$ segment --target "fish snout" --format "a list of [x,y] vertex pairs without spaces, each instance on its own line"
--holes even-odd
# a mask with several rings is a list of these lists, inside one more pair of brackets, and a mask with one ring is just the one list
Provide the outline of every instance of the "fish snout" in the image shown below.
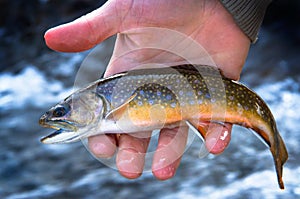
[[44,127],[48,127],[47,122],[49,121],[48,118],[48,112],[45,113],[45,114],[41,116],[39,120],[39,124]]

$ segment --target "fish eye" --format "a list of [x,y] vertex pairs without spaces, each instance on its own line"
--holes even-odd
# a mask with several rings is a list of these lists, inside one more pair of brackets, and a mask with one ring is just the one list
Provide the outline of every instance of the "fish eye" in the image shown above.
[[67,114],[70,110],[70,106],[67,104],[61,104],[63,105],[59,105],[54,109],[53,114],[54,117],[61,117]]

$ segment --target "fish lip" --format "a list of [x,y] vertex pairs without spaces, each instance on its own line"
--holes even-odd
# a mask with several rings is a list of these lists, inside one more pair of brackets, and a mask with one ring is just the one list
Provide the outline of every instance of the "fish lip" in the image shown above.
[[41,117],[39,121],[39,124],[43,127],[47,128],[51,128],[60,131],[58,130],[69,131],[77,131],[78,128],[76,126],[74,122],[62,120],[61,119],[57,120],[48,120],[47,118],[43,117]]
[[[80,134],[76,134],[76,132],[71,131],[67,131],[63,129],[60,129],[40,139],[41,142],[45,144],[51,144],[68,143],[73,142],[79,140],[81,138]],[[60,138],[56,138],[60,136],[60,135],[62,135],[62,137]]]
[[51,138],[61,133],[63,133],[63,130],[62,129],[58,129],[58,130],[46,136],[41,138],[40,141],[43,143],[47,143],[47,139]]

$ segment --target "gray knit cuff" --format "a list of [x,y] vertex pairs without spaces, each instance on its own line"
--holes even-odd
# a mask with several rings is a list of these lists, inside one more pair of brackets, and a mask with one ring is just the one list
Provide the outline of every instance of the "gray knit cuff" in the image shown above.
[[273,0],[220,0],[220,1],[226,9],[230,12],[233,17],[235,21],[244,33],[248,36],[252,43],[256,42],[259,30],[260,27],[264,17],[265,12],[268,6],[271,2]]

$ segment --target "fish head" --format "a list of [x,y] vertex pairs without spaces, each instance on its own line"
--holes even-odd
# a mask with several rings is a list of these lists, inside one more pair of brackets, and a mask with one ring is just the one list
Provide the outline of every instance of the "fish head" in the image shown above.
[[77,141],[86,136],[93,127],[97,126],[99,121],[102,117],[104,108],[103,107],[104,102],[102,98],[97,95],[96,93],[89,90],[84,91],[76,92],[65,99],[51,108],[45,114],[40,117],[39,124],[44,127],[55,129],[55,132],[41,139],[41,142],[48,144],[57,143],[65,143]]

